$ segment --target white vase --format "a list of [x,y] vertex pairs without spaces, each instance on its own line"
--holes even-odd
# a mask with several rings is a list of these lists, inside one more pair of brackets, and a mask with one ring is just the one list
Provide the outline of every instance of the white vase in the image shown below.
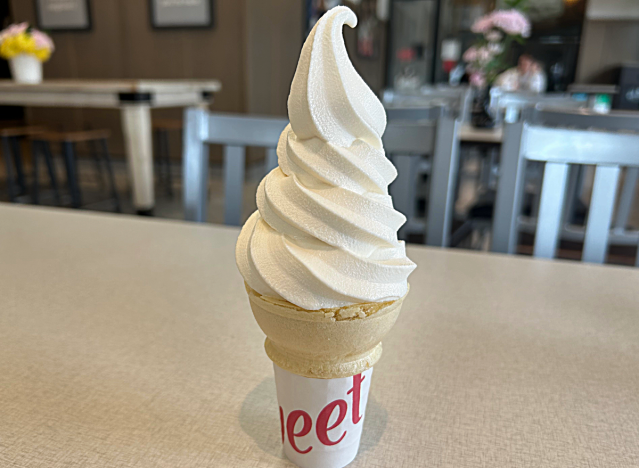
[[42,82],[42,62],[39,61],[35,55],[29,54],[20,54],[9,60],[12,75],[15,82],[20,83],[36,84]]

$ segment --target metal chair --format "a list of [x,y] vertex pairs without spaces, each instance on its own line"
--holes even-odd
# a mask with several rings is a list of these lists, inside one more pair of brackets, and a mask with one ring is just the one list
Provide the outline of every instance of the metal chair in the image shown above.
[[[382,138],[387,155],[397,168],[398,176],[389,188],[395,207],[407,217],[407,223],[400,229],[399,237],[404,239],[411,233],[426,233],[426,244],[445,247],[449,245],[452,223],[459,154],[459,140],[457,136],[461,123],[453,117],[446,115],[447,111],[444,107],[419,108],[421,120],[394,120],[398,115],[388,109],[389,122]],[[429,174],[429,190],[426,220],[418,218],[415,213],[416,207],[418,180],[425,174]],[[424,155],[430,155],[431,159],[424,159]]]
[[417,120],[422,119],[421,112],[432,107],[445,107],[463,122],[470,120],[473,95],[472,89],[467,86],[454,87],[446,85],[436,85],[434,86],[424,86],[419,90],[411,93],[386,90],[382,95],[382,100],[388,116],[388,120]]
[[208,198],[208,181],[209,167],[208,144],[219,144],[224,146],[224,224],[233,225],[241,225],[241,216],[245,167],[245,148],[249,146],[266,148],[265,169],[269,171],[278,165],[276,148],[281,133],[288,123],[288,119],[265,117],[252,117],[230,114],[213,114],[198,108],[190,108],[185,111],[185,123],[183,135],[183,180],[185,219],[198,222],[206,222]]
[[[566,233],[572,234],[572,240],[584,239],[582,261],[600,263],[605,261],[609,241],[614,240],[610,234],[621,167],[639,168],[639,134],[622,133],[621,131],[639,131],[639,118],[629,113],[620,113],[613,115],[597,115],[586,111],[564,112],[548,110],[537,110],[520,122],[505,125],[500,174],[493,225],[492,251],[515,254],[519,232],[522,222],[520,218],[521,204],[524,188],[524,172],[527,161],[538,161],[545,164],[538,214],[535,224],[535,242],[533,255],[539,257],[554,258],[560,238]],[[594,185],[585,229],[572,229],[564,227],[566,207],[564,203],[568,185],[570,165],[596,165]],[[625,239],[636,245],[639,235],[624,233]],[[552,125],[572,126],[578,128],[560,128]],[[629,214],[631,208],[623,206],[617,211],[627,210]]]
[[499,120],[505,113],[505,121],[508,123],[513,123],[518,120],[522,111],[527,108],[536,107],[547,109],[560,109],[565,110],[587,108],[587,102],[575,100],[569,93],[544,93],[522,92],[505,92],[497,87],[491,90],[489,107],[497,112]]
[[[185,112],[183,159],[183,176],[185,219],[203,223],[206,219],[208,196],[208,143],[224,144],[224,224],[240,225],[244,177],[245,146],[267,147],[266,172],[277,166],[276,146],[281,132],[289,122],[285,119],[224,114],[211,114],[202,109],[192,108]],[[427,243],[433,245],[447,246],[452,218],[458,149],[456,136],[459,123],[452,118],[444,117],[442,108],[432,108],[425,115],[431,119],[418,122],[390,122],[383,137],[386,150],[398,168],[399,176],[390,188],[396,207],[414,221],[414,194],[412,180],[417,174],[415,167],[420,165],[421,155],[428,154],[433,155],[428,215]],[[424,223],[417,225],[424,233]]]

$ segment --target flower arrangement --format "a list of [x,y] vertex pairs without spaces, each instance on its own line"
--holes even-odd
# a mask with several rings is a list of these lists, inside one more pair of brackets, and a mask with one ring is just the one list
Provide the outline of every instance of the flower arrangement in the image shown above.
[[0,32],[0,56],[5,59],[10,60],[21,54],[27,54],[35,56],[41,62],[47,61],[54,49],[54,44],[50,37],[45,33],[29,26],[25,21],[25,23],[13,24]]
[[470,30],[480,36],[476,44],[467,49],[462,58],[467,64],[467,71],[469,72],[471,85],[477,88],[482,88],[493,83],[499,74],[508,68],[506,57],[508,51],[513,42],[523,43],[524,39],[530,36],[531,30],[530,20],[519,10],[514,8],[506,10],[496,10],[476,20]]

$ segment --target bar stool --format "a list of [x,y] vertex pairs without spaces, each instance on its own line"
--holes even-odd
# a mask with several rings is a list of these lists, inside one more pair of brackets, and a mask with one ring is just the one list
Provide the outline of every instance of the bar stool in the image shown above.
[[[19,138],[32,136],[45,131],[45,127],[35,126],[17,126],[0,128],[0,138],[2,141],[2,153],[4,157],[5,163],[8,195],[11,202],[16,202],[18,195],[25,194],[27,190]],[[54,173],[52,171],[52,166],[48,160],[47,163],[49,169],[52,185],[56,186]]]
[[[101,185],[104,187],[101,162],[105,165],[107,173],[107,180],[110,187],[111,198],[114,200],[114,210],[121,213],[121,206],[116,187],[110,155],[108,149],[107,140],[110,136],[110,131],[106,129],[96,129],[96,130],[61,132],[46,132],[32,136],[34,155],[41,151],[45,156],[51,154],[50,143],[57,143],[61,145],[67,176],[67,181],[71,197],[71,204],[73,208],[80,208],[82,204],[76,160],[76,143],[85,142],[90,145]],[[34,177],[34,193],[38,194],[37,183],[37,177]],[[34,160],[34,172],[36,169],[37,156]]]
[[183,128],[183,122],[179,119],[154,119],[152,125],[155,141],[156,155],[158,166],[158,183],[163,186],[167,194],[173,198],[173,180],[171,170],[170,153],[169,136],[169,132],[181,132]]

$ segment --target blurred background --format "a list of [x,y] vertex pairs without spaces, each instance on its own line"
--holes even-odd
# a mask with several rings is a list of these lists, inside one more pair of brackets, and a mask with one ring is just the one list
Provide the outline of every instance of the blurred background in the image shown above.
[[[544,162],[534,161],[521,170],[525,180],[519,184],[515,213],[499,201],[500,184],[511,177],[502,170],[504,158],[515,150],[504,142],[517,139],[516,126],[525,122],[562,128],[601,129],[618,133],[639,132],[639,2],[635,0],[352,0],[0,0],[3,27],[24,22],[47,33],[56,47],[42,66],[42,81],[20,83],[15,59],[0,62],[0,128],[4,161],[0,170],[0,201],[56,206],[239,225],[255,210],[255,188],[266,172],[274,166],[274,140],[286,123],[286,100],[303,40],[324,11],[342,3],[353,9],[360,19],[357,28],[344,30],[345,42],[355,68],[388,108],[389,128],[384,144],[400,175],[390,189],[397,207],[409,220],[399,235],[409,242],[533,255],[544,174]],[[574,163],[560,189],[561,226],[553,256],[581,259],[597,165],[606,160]],[[639,212],[636,168],[614,161],[621,168],[610,213],[604,212],[607,248],[604,261],[633,265],[637,260]],[[530,21],[530,33],[510,35],[497,27],[491,30],[505,36],[492,41],[472,25],[495,10],[514,8]],[[500,62],[499,74],[481,69],[466,51],[494,43]],[[516,240],[500,248],[494,232],[497,212],[517,217]],[[523,75],[540,79],[540,88],[521,86]],[[201,136],[198,124],[210,129]],[[519,85],[507,85],[511,76]],[[592,120],[575,120],[575,114]]]

